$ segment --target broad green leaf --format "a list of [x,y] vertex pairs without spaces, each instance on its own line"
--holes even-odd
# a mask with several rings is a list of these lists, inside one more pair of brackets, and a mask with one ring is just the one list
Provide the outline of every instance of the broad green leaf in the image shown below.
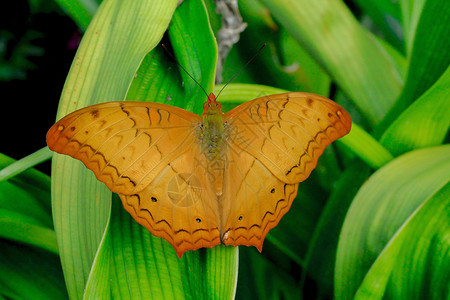
[[[28,160],[24,163],[13,159],[1,153],[0,154],[0,168],[3,168],[0,172],[4,175],[3,180],[6,180],[12,176],[15,176],[12,181],[16,181],[21,184],[27,184],[27,189],[29,188],[40,191],[37,196],[41,195],[43,196],[38,198],[45,204],[49,212],[51,211],[50,204],[49,189],[51,182],[51,180],[49,176],[35,169],[29,167],[35,164],[36,160],[34,159]],[[42,157],[41,153],[36,156]],[[35,154],[30,154],[36,158]],[[39,157],[37,160],[40,161]],[[41,150],[37,151],[40,152]]]
[[[181,260],[177,257],[173,248],[167,241],[150,234],[147,229],[136,223],[123,208],[119,200],[116,196],[113,200],[113,207],[110,225],[106,233],[95,261],[85,297],[90,298],[106,297],[111,294],[113,298],[127,299],[136,298],[174,299],[195,298],[223,299],[233,298],[237,279],[237,248],[219,246],[212,248],[186,252]],[[180,63],[208,90],[212,90],[217,51],[203,2],[191,1],[178,6],[169,28],[169,36],[174,50]],[[130,100],[144,100],[172,104],[193,110],[199,110],[206,98],[200,87],[182,71],[177,69],[175,64],[167,62],[167,58],[160,48],[156,48],[145,57],[130,87],[126,98]],[[186,35],[189,31],[197,32],[199,35]],[[185,84],[181,82],[180,77],[185,78]]]
[[[183,106],[188,110],[198,114],[203,113],[203,104],[207,99],[207,95],[202,91],[202,87],[207,94],[213,92],[214,88],[214,82],[217,60],[217,45],[211,28],[203,1],[201,1],[201,15],[199,12],[199,5],[184,5],[179,14],[175,14],[171,25],[169,29],[169,35],[176,56],[179,63],[183,66],[198,83],[197,83],[185,72],[180,70],[181,74],[182,82],[186,92]],[[192,32],[200,33],[192,37]]]
[[[140,298],[147,299],[151,298],[160,299],[229,299],[234,297],[237,275],[237,247],[218,246],[211,249],[204,249],[185,253],[182,259],[178,259],[171,245],[161,238],[151,235],[146,228],[136,223],[132,218],[123,208],[119,198],[114,196],[111,223],[96,259],[85,296],[89,299],[104,298],[110,294],[115,298],[125,299]],[[112,260],[114,264],[107,264]]]
[[163,103],[184,108],[185,102],[185,92],[181,84],[181,79],[179,71],[176,68],[176,64],[169,61],[162,47],[156,47],[144,57],[135,76],[132,81],[129,89],[127,93],[126,100],[133,101],[145,101]]
[[416,30],[414,32],[414,38],[411,52],[409,68],[405,85],[402,96],[409,103],[416,99],[426,91],[443,73],[447,68],[450,63],[450,55],[448,55],[450,48],[450,40],[447,38],[450,34],[450,26],[448,26],[450,19],[450,4],[445,0],[435,0],[431,1],[425,1]]
[[[140,66],[127,94],[127,100],[158,102],[180,107],[202,114],[202,105],[208,97],[202,92],[202,86],[208,94],[213,91],[214,77],[217,57],[217,46],[208,23],[207,15],[203,13],[203,20],[198,20],[197,14],[189,10],[198,9],[188,5],[180,6],[183,11],[175,15],[169,30],[169,35],[178,63],[184,67],[194,79],[193,79],[174,62],[169,58],[162,48],[158,47],[147,55]],[[204,32],[195,36],[188,34],[191,32]],[[199,84],[195,83],[194,78]]]
[[415,149],[439,145],[444,140],[450,125],[450,68],[449,66],[439,80],[425,93],[402,113],[386,131],[381,138],[381,143],[396,155]]
[[419,206],[405,223],[395,234],[383,250],[367,274],[356,295],[355,299],[382,299],[384,294],[391,295],[398,299],[444,299],[448,297],[450,290],[448,284],[448,272],[450,265],[450,244],[448,240],[450,219],[450,184],[448,184]]
[[[203,111],[203,104],[207,98],[202,88],[208,93],[213,92],[214,77],[217,58],[217,44],[208,23],[207,15],[203,12],[203,19],[199,20],[199,15],[191,10],[199,9],[190,5],[182,5],[179,13],[175,14],[168,32],[177,61],[193,78],[180,68],[178,68],[177,63],[171,60],[161,47],[157,47],[144,58],[131,85],[126,98],[133,101],[147,101],[163,103],[184,108],[199,114]],[[203,32],[194,36],[189,32]]]
[[[413,151],[399,157],[395,159],[372,175],[363,185],[354,199],[346,217],[340,236],[336,260],[335,277],[335,298],[340,299],[348,299],[354,296],[367,273],[394,235],[402,231],[402,227],[421,205],[436,192],[449,182],[450,176],[450,145],[436,147]],[[415,238],[420,238],[417,234]]]
[[380,125],[379,131],[385,130],[407,107],[417,99],[437,81],[443,74],[450,64],[450,39],[447,38],[450,36],[450,26],[448,26],[450,19],[450,4],[445,0],[436,0],[432,1],[426,1],[421,12],[419,22],[415,31],[408,70],[405,85],[401,95]]
[[369,32],[362,28],[342,1],[338,0],[327,1],[323,0],[310,1],[304,0],[262,0],[275,17],[316,59],[359,108],[371,125],[378,124],[393,104],[400,91],[402,81],[386,51],[377,42]]
[[[105,231],[99,245],[98,250],[94,259],[90,273],[84,290],[83,299],[109,299],[112,297],[111,286],[113,279],[110,272],[112,255],[112,247],[110,229],[111,218],[107,222]],[[114,204],[113,200],[112,204]]]
[[[59,107],[58,118],[78,108],[100,102],[124,99],[128,86],[142,59],[160,40],[168,25],[177,1],[161,1],[153,0],[141,1],[105,0],[101,4],[84,37],[78,50],[64,87]],[[53,213],[59,249],[69,295],[75,299],[81,298],[98,245],[103,235],[110,211],[111,192],[101,183],[96,180],[94,175],[79,162],[67,157],[54,155],[52,169],[52,183]]]

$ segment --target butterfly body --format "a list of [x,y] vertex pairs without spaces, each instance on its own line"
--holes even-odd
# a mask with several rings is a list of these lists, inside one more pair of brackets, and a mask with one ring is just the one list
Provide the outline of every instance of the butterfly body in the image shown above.
[[350,116],[344,109],[329,99],[317,95],[304,93],[286,93],[261,97],[245,103],[224,114],[213,94],[209,95],[201,117],[182,109],[164,104],[131,101],[102,103],[81,109],[70,114],[56,123],[47,133],[47,143],[50,149],[79,159],[104,183],[114,192],[118,193],[126,210],[141,224],[154,234],[170,242],[180,257],[185,251],[206,247],[211,247],[221,243],[228,245],[252,245],[261,250],[264,239],[270,229],[277,225],[281,218],[289,209],[297,193],[298,183],[306,179],[314,168],[325,147],[333,141],[349,132],[351,124]]
[[224,115],[221,111],[220,104],[215,100],[215,96],[211,93],[208,98],[208,100],[204,105],[204,112],[202,116],[202,120],[200,142],[202,143],[204,151],[206,152],[210,160],[215,160],[223,155],[224,147],[224,129]]

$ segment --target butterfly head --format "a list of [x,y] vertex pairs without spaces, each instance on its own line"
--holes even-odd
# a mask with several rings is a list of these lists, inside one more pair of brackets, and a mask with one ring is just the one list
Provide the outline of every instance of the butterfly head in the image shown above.
[[210,93],[208,97],[208,99],[203,105],[204,111],[202,116],[209,115],[211,115],[222,114],[221,109],[221,105],[216,99],[215,95],[212,93]]

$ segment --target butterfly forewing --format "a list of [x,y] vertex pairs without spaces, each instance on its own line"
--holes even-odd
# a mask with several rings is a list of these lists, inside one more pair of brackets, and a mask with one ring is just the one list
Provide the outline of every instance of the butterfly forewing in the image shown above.
[[315,167],[319,157],[331,142],[345,135],[350,131],[351,121],[350,117],[344,109],[334,102],[326,98],[314,94],[302,93],[285,93],[255,99],[239,106],[225,115],[225,121],[228,125],[231,133],[229,139],[230,147],[236,151],[245,151],[263,163],[273,175],[285,183],[294,184],[306,179]]
[[199,116],[176,107],[156,103],[134,102],[111,102],[90,106],[70,114],[59,121],[50,129],[47,135],[47,143],[50,149],[56,152],[69,155],[80,160],[90,169],[94,172],[98,179],[106,184],[111,191],[123,194],[131,194],[143,189],[177,156],[195,142],[195,127],[201,120]]

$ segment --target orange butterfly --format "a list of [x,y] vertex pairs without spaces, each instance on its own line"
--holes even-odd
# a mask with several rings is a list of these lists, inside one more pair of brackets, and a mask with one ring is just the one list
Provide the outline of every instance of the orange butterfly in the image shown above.
[[113,192],[118,193],[126,210],[153,234],[170,242],[180,258],[185,251],[206,247],[212,247],[221,243],[228,245],[254,245],[261,251],[264,239],[270,229],[276,226],[282,217],[289,209],[297,193],[298,183],[306,179],[315,167],[318,159],[327,145],[348,133],[351,127],[351,118],[343,108],[329,99],[313,94],[293,92],[261,97],[245,103],[224,114],[214,95],[210,93],[202,117],[177,107],[156,103],[126,101],[97,104],[73,112],[54,124],[47,134],[47,144],[51,150],[79,159]]

